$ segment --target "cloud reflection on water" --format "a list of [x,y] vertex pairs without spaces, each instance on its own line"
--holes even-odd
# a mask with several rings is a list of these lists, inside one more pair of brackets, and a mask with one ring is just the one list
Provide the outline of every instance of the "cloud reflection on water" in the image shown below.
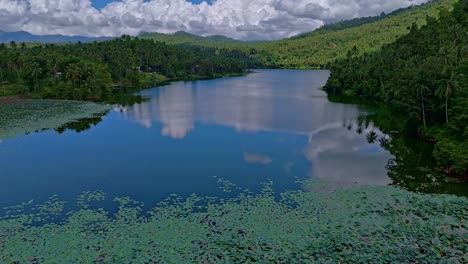
[[[320,179],[330,184],[331,188],[356,184],[389,184],[391,180],[387,177],[385,166],[392,155],[374,143],[370,145],[366,140],[366,133],[358,134],[355,130],[349,131],[343,127],[343,123],[355,124],[361,112],[357,106],[332,103],[328,101],[324,92],[319,89],[326,82],[329,73],[325,71],[311,71],[309,75],[299,71],[263,71],[246,77],[221,79],[199,82],[180,82],[167,86],[145,91],[141,94],[151,99],[140,104],[125,108],[123,114],[126,119],[132,120],[148,128],[152,127],[154,123],[159,123],[163,126],[160,134],[181,140],[194,130],[196,122],[214,124],[233,128],[240,132],[256,133],[261,132],[270,132],[302,135],[308,139],[308,144],[304,148],[304,157],[312,163],[311,170],[312,177]],[[246,162],[268,165],[273,161],[268,156],[244,153],[244,158]],[[377,131],[377,136],[384,136],[375,128],[370,127],[364,132]]]
[[[391,154],[376,143],[369,144],[364,133],[360,135],[343,127],[342,123],[337,123],[326,126],[312,134],[310,142],[305,151],[305,155],[313,164],[311,174],[326,183],[326,186],[321,186],[322,191],[325,190],[331,191],[337,188],[345,188],[356,184],[375,185],[387,185],[392,182],[386,175],[386,167],[388,160],[392,158]],[[384,135],[371,125],[364,132],[375,131],[379,137],[384,137]]]
[[245,162],[252,164],[256,164],[267,165],[271,163],[273,161],[271,157],[265,155],[259,154],[248,153],[244,153],[244,158]]

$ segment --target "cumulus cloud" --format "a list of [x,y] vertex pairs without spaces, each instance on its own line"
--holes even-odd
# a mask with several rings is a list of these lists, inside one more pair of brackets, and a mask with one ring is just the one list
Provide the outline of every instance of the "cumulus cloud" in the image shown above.
[[0,30],[11,31],[23,30],[36,34],[52,34],[98,36],[118,36],[124,34],[135,35],[143,31],[168,33],[183,30],[202,35],[222,34],[239,39],[275,39],[289,37],[304,32],[311,31],[327,22],[379,14],[415,4],[420,4],[428,0],[269,0],[215,0],[211,5],[204,2],[197,4],[193,4],[185,0],[124,0],[113,2],[99,10],[93,7],[90,0],[0,0]]

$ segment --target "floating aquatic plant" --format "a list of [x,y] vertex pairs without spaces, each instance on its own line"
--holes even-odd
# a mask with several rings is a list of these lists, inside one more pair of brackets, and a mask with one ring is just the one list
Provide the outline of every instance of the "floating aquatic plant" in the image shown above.
[[35,212],[27,213],[23,210],[14,210],[21,213],[8,216],[0,221],[0,262],[5,263],[254,263],[338,263],[342,262],[377,263],[468,263],[468,233],[466,222],[468,215],[468,200],[464,197],[416,194],[390,187],[360,187],[328,193],[295,191],[281,194],[281,199],[277,199],[268,183],[264,191],[257,195],[242,194],[223,202],[192,196],[186,199],[176,196],[171,196],[153,209],[144,213],[142,204],[127,197],[114,199],[119,210],[114,215],[93,206],[94,202],[104,200],[104,192],[87,192],[77,199],[82,208],[68,213],[65,218],[55,222],[37,223],[46,219],[55,219],[64,205],[54,197],[40,208],[52,208],[52,210],[40,210],[40,220]]
[[21,99],[5,102],[0,102],[0,139],[12,138],[18,135],[32,132],[61,127],[67,124],[81,119],[93,117],[97,114],[103,113],[110,110],[110,106],[106,105],[87,102],[60,100],[43,100]]

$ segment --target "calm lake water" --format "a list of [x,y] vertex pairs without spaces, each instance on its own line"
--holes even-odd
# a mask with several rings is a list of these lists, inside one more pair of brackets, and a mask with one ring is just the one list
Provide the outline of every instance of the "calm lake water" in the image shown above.
[[0,144],[0,206],[9,205],[32,199],[44,199],[56,194],[66,199],[72,199],[85,190],[102,190],[112,196],[129,196],[150,205],[160,201],[171,194],[188,195],[195,193],[200,195],[219,196],[221,192],[217,179],[226,179],[243,189],[248,189],[254,192],[261,190],[261,183],[271,180],[277,190],[292,190],[302,188],[297,179],[319,179],[325,182],[324,191],[356,184],[388,185],[399,181],[389,177],[389,165],[395,157],[390,151],[382,147],[390,138],[369,121],[362,121],[367,113],[357,106],[329,102],[324,92],[320,90],[328,78],[329,71],[262,70],[249,76],[189,82],[180,82],[140,92],[147,100],[143,103],[125,107],[117,107],[106,115],[90,129],[79,132],[68,130],[60,134],[53,130],[19,136],[13,139],[3,140]]

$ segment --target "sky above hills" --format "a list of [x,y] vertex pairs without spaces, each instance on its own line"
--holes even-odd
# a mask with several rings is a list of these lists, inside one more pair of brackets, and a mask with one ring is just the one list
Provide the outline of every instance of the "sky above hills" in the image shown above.
[[257,40],[262,39],[269,40],[283,38],[314,30],[325,23],[335,21],[359,17],[377,15],[383,12],[389,12],[396,9],[426,2],[428,0],[211,0],[207,1],[195,0],[189,1],[181,0],[45,0],[0,0],[0,30],[7,31],[18,31],[23,30],[37,35],[52,34],[93,36],[118,36],[124,34],[137,35],[140,31],[169,33],[177,31],[185,31],[201,35],[211,35],[218,34],[245,40]]

